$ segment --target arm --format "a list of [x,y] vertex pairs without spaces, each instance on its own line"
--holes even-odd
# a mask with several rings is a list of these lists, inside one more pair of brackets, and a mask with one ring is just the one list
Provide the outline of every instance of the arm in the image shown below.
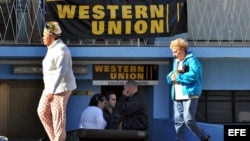
[[177,62],[178,61],[174,60],[173,65],[173,70],[166,75],[166,79],[168,84],[172,84],[176,81],[173,81],[175,80],[175,76],[174,79],[173,79],[173,75],[175,75],[177,66]]
[[123,95],[122,95],[117,103],[117,107],[122,115],[129,115],[134,113],[143,107],[143,97],[138,93],[136,94],[132,97],[128,98],[127,96]]
[[103,112],[102,111],[98,111],[97,113],[96,111],[96,121],[97,129],[105,129],[107,123],[106,122],[106,121],[103,116]]
[[173,74],[174,76],[174,71],[171,71],[167,76],[166,74],[166,79],[168,84],[173,84],[174,82],[171,77],[172,77]]

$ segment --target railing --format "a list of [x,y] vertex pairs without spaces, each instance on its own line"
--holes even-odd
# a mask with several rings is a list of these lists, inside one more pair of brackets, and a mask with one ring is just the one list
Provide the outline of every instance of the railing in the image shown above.
[[41,44],[42,32],[42,26],[45,20],[44,17],[44,3],[40,0],[0,0],[0,38],[1,44]]
[[[146,141],[148,138],[148,131],[129,130],[124,130],[106,129],[75,129],[77,130],[67,131],[67,136],[66,141]],[[47,137],[43,137],[38,140],[40,141],[49,141],[49,138]]]
[[[188,40],[190,45],[197,46],[249,46],[250,34],[250,18],[249,14],[250,4],[250,0],[243,0],[239,1],[233,0],[207,0],[203,1],[191,0],[187,0],[188,24],[188,33],[180,35]],[[42,45],[42,35],[43,25],[45,21],[45,0],[0,0],[0,44],[11,45],[18,45],[22,44],[29,45]],[[170,41],[176,37],[162,37],[160,38],[147,38],[141,39],[137,38],[117,39],[92,39],[66,40],[67,44],[72,45],[78,45],[82,46],[86,45],[101,46],[124,46],[122,45],[131,46],[168,46]]]
[[71,141],[78,141],[76,140],[83,141],[146,141],[148,137],[148,133],[147,131],[129,130],[122,130],[104,129],[79,129],[77,130],[69,131],[67,135],[68,135],[68,140]]
[[249,46],[250,34],[250,15],[249,17],[250,1],[248,0],[239,0],[241,1],[235,0],[187,0],[188,25],[188,33],[187,37],[190,42],[194,45],[211,46]]

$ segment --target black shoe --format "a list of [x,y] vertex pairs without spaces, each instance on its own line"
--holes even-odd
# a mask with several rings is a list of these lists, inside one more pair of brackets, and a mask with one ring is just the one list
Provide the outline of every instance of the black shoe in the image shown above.
[[211,141],[211,137],[208,135],[206,139],[200,140],[203,141]]

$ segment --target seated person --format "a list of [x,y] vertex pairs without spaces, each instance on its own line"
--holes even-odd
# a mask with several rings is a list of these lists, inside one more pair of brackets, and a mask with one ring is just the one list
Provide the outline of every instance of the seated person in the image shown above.
[[88,129],[104,129],[106,126],[106,122],[103,116],[103,109],[105,105],[106,102],[105,97],[104,95],[98,93],[94,95],[93,95],[90,100],[89,106],[82,112],[81,116],[80,123],[79,127],[81,128]]
[[115,93],[111,91],[109,91],[105,93],[106,100],[107,102],[103,110],[104,117],[107,123],[107,127],[106,125],[105,129],[119,129],[119,124],[121,120],[121,117],[119,113],[117,108],[116,107],[117,98]]

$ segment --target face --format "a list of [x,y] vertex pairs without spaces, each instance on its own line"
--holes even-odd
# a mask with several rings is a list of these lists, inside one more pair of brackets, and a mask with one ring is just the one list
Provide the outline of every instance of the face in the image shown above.
[[115,94],[111,94],[108,101],[107,102],[107,106],[110,107],[114,108],[116,104],[117,101],[116,96]]
[[185,56],[185,54],[184,50],[179,47],[173,47],[172,50],[173,56],[178,59],[181,60],[183,60]]
[[136,87],[130,86],[125,85],[124,88],[123,93],[127,93],[129,95],[127,96],[132,96],[137,90],[136,91]]
[[128,94],[129,92],[130,87],[126,85],[124,87],[123,93]]
[[43,32],[43,39],[42,37],[44,45],[48,46],[53,42],[54,38],[54,37],[45,32]]
[[107,100],[106,102],[106,99],[105,99],[101,101],[98,101],[98,108],[99,106],[102,110],[106,104]]

